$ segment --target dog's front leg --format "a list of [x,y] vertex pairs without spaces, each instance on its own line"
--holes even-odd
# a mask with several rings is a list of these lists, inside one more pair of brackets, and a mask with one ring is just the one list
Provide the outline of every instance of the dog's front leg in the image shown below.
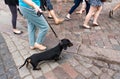
[[53,59],[56,61],[60,60],[62,58],[58,56],[57,56]]

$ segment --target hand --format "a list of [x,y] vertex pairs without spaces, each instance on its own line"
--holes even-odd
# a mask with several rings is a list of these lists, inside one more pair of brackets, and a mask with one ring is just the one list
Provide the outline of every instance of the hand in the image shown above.
[[35,5],[34,4],[34,8],[37,14],[37,12],[43,13],[41,12],[43,12],[40,8],[39,6]]

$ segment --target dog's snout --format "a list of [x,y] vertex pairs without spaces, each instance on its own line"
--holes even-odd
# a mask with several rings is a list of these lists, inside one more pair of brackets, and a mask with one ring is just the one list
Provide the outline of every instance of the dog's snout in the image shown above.
[[73,46],[73,43],[71,43],[70,42],[69,47]]

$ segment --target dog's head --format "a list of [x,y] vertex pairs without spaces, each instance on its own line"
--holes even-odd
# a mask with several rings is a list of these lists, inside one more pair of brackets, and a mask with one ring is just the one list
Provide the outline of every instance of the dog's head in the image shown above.
[[60,43],[60,44],[63,48],[64,50],[68,49],[66,48],[69,47],[73,46],[72,42],[68,39],[62,39]]

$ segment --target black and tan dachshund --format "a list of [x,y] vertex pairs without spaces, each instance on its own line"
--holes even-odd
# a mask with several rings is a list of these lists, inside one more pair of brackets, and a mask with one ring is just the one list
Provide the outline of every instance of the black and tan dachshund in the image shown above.
[[[33,66],[33,70],[40,70],[41,68],[37,68],[37,66],[39,62],[44,61],[44,60],[55,60],[56,61],[60,59],[60,55],[63,49],[66,50],[67,49],[67,47],[70,47],[74,45],[71,43],[71,41],[67,39],[62,39],[59,44],[56,46],[54,48],[50,49],[41,53],[42,53],[34,54],[32,56],[29,57],[25,60],[24,64],[20,66],[20,68],[19,69],[22,68],[26,64],[26,67],[28,67],[29,62]],[[27,64],[26,64],[27,63]]]

